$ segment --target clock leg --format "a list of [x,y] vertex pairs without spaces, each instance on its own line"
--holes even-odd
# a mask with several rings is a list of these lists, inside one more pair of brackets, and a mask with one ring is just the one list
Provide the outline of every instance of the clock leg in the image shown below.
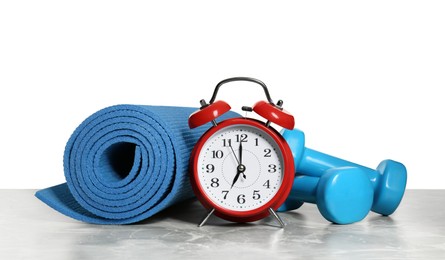
[[274,216],[276,218],[279,223],[281,228],[284,228],[285,224],[276,212],[271,208],[269,208],[269,211],[270,215]]
[[206,216],[201,222],[198,226],[198,227],[202,227],[204,224],[205,226],[205,224],[213,213],[214,213],[215,209],[213,208]]

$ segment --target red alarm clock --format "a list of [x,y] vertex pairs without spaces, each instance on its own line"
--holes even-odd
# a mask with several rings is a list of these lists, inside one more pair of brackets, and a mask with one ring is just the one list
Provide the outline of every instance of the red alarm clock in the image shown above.
[[[286,199],[290,192],[294,177],[294,165],[292,153],[284,138],[269,124],[272,122],[284,128],[293,129],[294,125],[294,117],[282,108],[282,103],[281,99],[275,104],[270,97],[267,87],[262,81],[253,78],[243,77],[236,77],[223,80],[217,84],[209,104],[201,99],[201,108],[189,116],[189,127],[194,128],[212,121],[213,126],[199,139],[192,152],[190,160],[191,176],[191,183],[196,196],[199,200],[210,212],[198,226],[202,226],[212,214],[227,220],[237,222],[252,222],[273,215],[279,222],[282,228],[284,224],[275,211]],[[264,89],[267,101],[259,101],[252,107],[243,106],[242,110],[255,112],[267,120],[266,122],[244,117],[228,119],[218,123],[215,119],[232,109],[225,101],[215,101],[218,90],[222,85],[234,81],[247,81],[259,84]]]

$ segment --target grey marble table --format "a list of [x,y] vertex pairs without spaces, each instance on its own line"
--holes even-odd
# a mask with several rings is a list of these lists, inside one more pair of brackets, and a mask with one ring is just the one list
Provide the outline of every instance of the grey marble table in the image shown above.
[[408,190],[400,207],[391,217],[383,217],[371,212],[365,220],[351,225],[334,225],[323,219],[314,205],[306,204],[298,210],[279,214],[287,224],[284,229],[277,228],[275,220],[271,218],[248,224],[235,224],[212,217],[204,227],[198,228],[197,224],[206,212],[197,201],[188,201],[173,207],[141,223],[132,225],[112,226],[91,225],[73,220],[52,210],[33,196],[35,190],[0,190],[0,259],[201,259],[365,259],[445,259],[445,190]]

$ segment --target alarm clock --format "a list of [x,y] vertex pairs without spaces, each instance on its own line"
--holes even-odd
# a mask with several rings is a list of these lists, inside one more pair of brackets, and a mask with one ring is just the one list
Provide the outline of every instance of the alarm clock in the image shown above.
[[[283,100],[273,103],[266,85],[258,79],[244,77],[227,78],[217,84],[209,103],[202,99],[200,109],[189,116],[189,128],[195,128],[210,122],[214,125],[202,135],[194,147],[190,159],[191,184],[196,196],[201,204],[210,211],[199,225],[203,226],[212,214],[229,221],[238,222],[253,222],[271,215],[277,219],[281,227],[284,227],[284,223],[275,211],[283,204],[290,192],[294,177],[294,165],[292,153],[287,143],[280,133],[271,126],[271,122],[286,129],[294,129],[294,117],[282,108]],[[259,101],[251,107],[247,106],[242,107],[242,111],[252,111],[264,118],[265,122],[247,117],[231,118],[217,123],[217,118],[231,109],[229,104],[221,100],[215,101],[219,89],[222,85],[235,81],[246,81],[256,83],[263,88],[267,101]]]

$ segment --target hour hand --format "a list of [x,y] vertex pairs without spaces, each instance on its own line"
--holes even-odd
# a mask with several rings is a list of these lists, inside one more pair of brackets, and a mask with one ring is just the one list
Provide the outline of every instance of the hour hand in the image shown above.
[[242,172],[238,170],[237,171],[237,172],[233,181],[230,189],[232,189],[234,185],[237,181],[239,177]]
[[240,175],[243,174],[243,178],[246,178],[244,173],[246,169],[244,165],[243,164],[239,164],[237,168],[237,172],[233,181],[231,187],[232,188],[239,178]]

